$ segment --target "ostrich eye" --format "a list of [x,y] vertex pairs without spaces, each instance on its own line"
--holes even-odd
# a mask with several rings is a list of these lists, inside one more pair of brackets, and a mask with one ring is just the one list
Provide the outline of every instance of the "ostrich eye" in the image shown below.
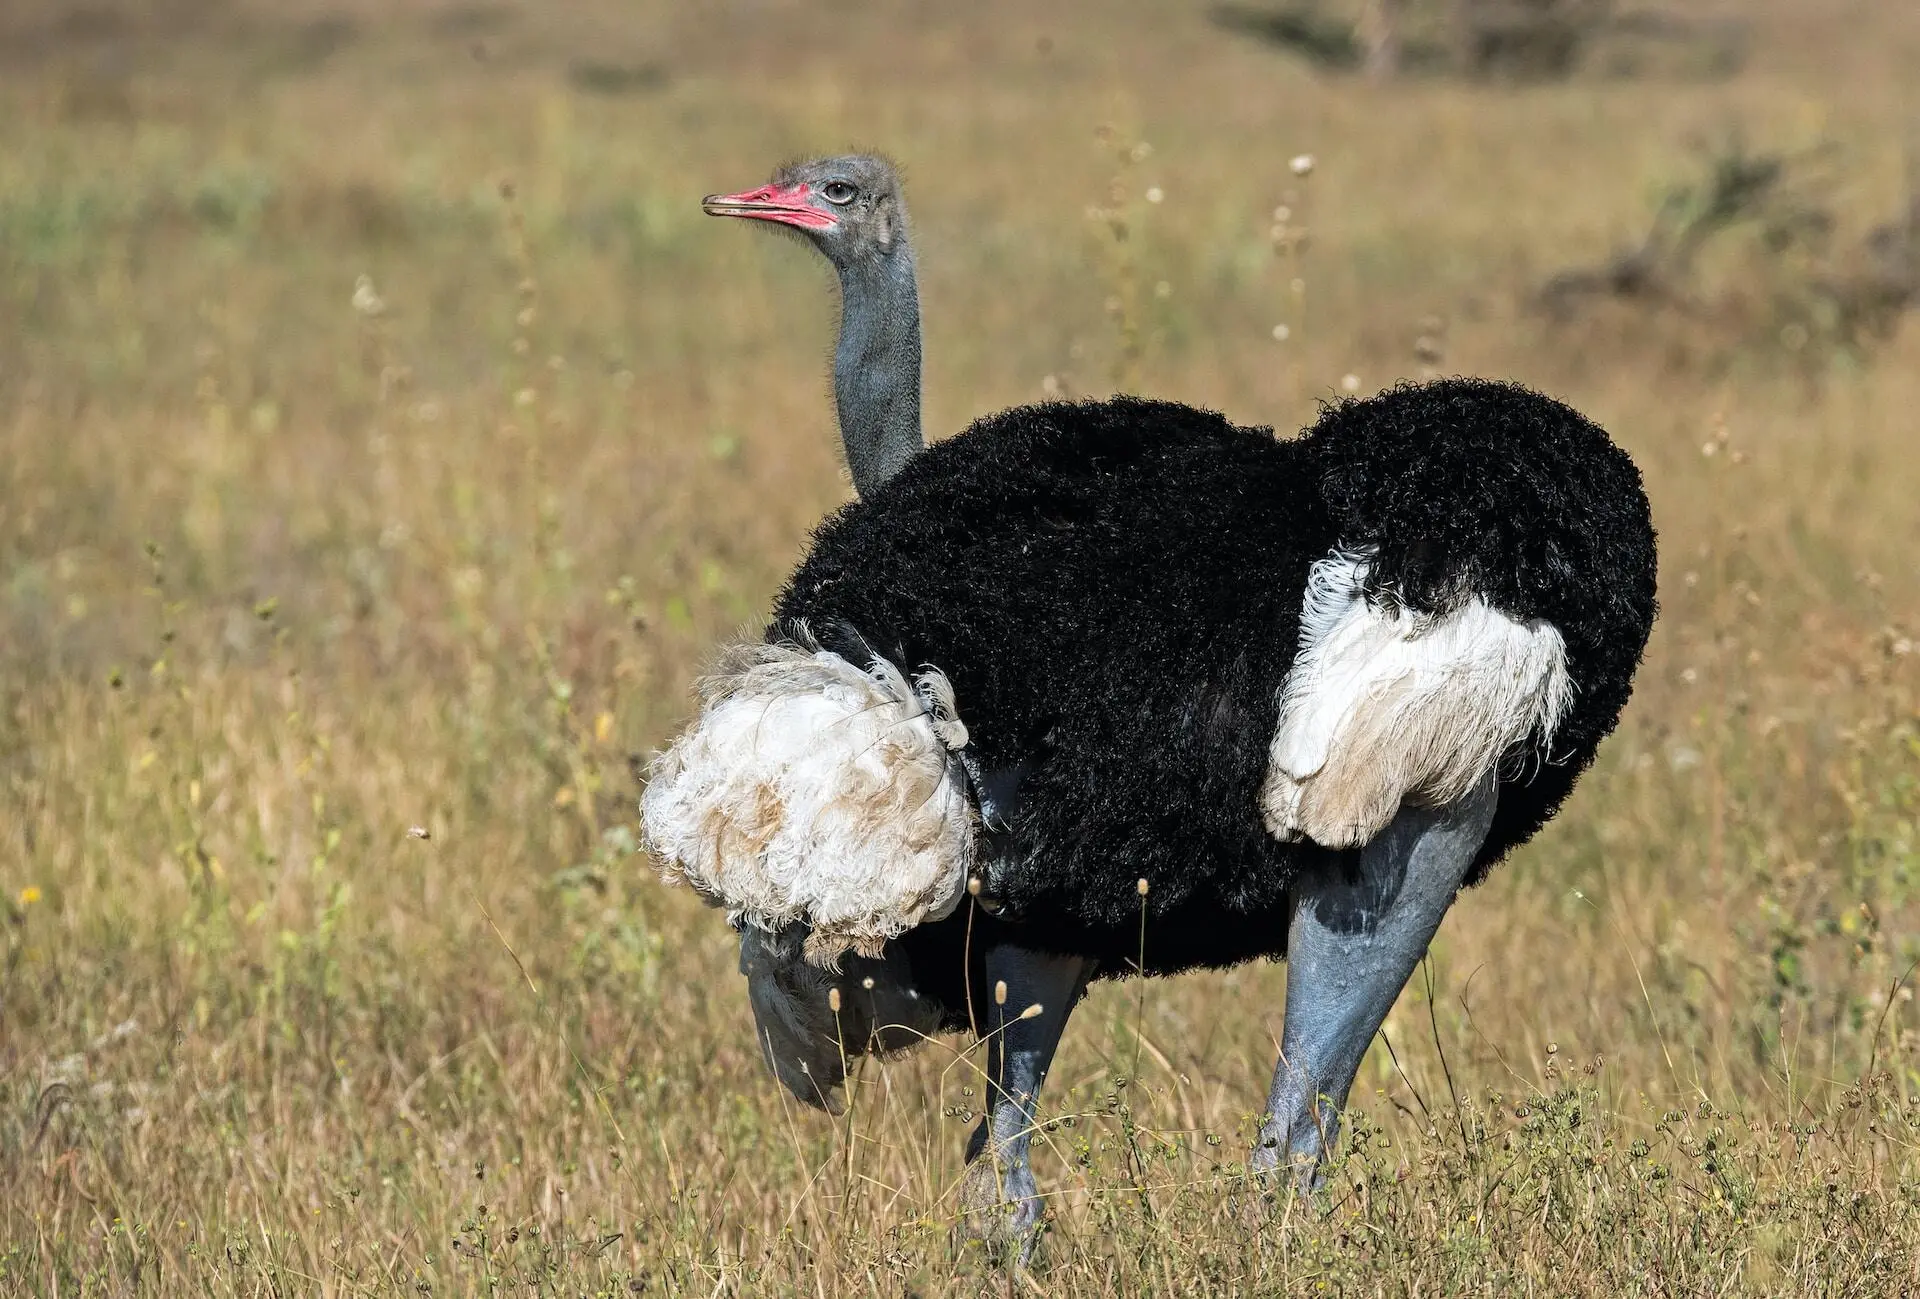
[[854,185],[845,181],[835,180],[824,185],[821,192],[828,201],[837,205],[844,205],[851,202],[856,196],[858,192]]

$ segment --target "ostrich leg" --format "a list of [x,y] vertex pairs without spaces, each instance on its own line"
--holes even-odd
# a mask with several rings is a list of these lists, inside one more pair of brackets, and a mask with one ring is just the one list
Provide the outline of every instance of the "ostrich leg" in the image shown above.
[[1289,1167],[1302,1190],[1317,1186],[1322,1164],[1337,1142],[1339,1117],[1363,1055],[1433,937],[1487,833],[1497,799],[1491,775],[1464,798],[1442,809],[1405,806],[1373,841],[1295,884],[1287,957],[1288,979],[1282,1047],[1252,1165],[1260,1173]]
[[[1007,991],[1003,1005],[992,994],[978,1011],[988,1048],[987,1112],[968,1143],[969,1166],[960,1191],[968,1235],[982,1241],[991,1251],[1024,1263],[1031,1249],[1043,1208],[1028,1162],[1038,1095],[1071,1010],[1093,972],[1093,963],[1081,957],[1050,955],[1003,943],[988,949],[983,962],[989,990],[1004,981]],[[1036,1013],[1021,1017],[1031,1007]]]

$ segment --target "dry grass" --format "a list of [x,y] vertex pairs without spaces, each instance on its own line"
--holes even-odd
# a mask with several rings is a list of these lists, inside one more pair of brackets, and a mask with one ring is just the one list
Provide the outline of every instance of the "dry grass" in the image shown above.
[[[1205,22],[1203,5],[573,7],[569,10],[172,3],[84,17],[49,2],[11,7],[0,118],[0,1290],[53,1294],[653,1293],[657,1294],[1892,1293],[1920,1286],[1920,1022],[1908,977],[1920,952],[1920,580],[1911,433],[1920,398],[1920,329],[1818,371],[1632,318],[1556,329],[1516,306],[1547,269],[1597,258],[1645,223],[1652,187],[1687,165],[1688,136],[1732,124],[1787,147],[1827,133],[1850,148],[1849,212],[1879,220],[1899,192],[1900,119],[1920,40],[1896,6],[1757,4],[1755,62],[1731,83],[1585,81],[1527,91],[1324,83]],[[713,643],[757,619],[815,519],[843,498],[823,371],[832,318],[824,271],[799,249],[699,217],[697,195],[758,179],[782,153],[878,143],[907,161],[923,251],[933,428],[1042,393],[1138,386],[1292,428],[1349,373],[1367,389],[1434,365],[1534,380],[1601,418],[1642,461],[1663,532],[1663,616],[1628,719],[1563,817],[1454,912],[1356,1089],[1356,1143],[1325,1204],[1267,1204],[1239,1174],[1278,1032],[1282,966],[1099,991],[1069,1029],[1036,1170],[1058,1197],[1047,1266],[1017,1282],[950,1247],[960,1148],[982,1089],[949,1045],[867,1073],[846,1120],[792,1112],[757,1062],[726,927],[632,856],[633,761],[668,734]],[[1276,204],[1309,236],[1269,238]],[[385,310],[352,305],[362,274]]]

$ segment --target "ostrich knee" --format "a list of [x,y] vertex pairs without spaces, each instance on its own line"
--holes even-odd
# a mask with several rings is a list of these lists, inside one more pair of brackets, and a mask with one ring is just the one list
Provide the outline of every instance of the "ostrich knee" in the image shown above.
[[1364,1053],[1436,932],[1487,833],[1496,802],[1495,783],[1490,776],[1464,798],[1444,808],[1404,807],[1372,842],[1296,882],[1287,956],[1288,982],[1282,1046],[1252,1164],[1258,1172],[1290,1168],[1303,1190],[1318,1185],[1323,1163],[1337,1143],[1339,1116]]

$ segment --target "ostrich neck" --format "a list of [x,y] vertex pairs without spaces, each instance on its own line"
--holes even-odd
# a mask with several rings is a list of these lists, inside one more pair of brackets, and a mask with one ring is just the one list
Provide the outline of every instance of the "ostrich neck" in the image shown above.
[[878,260],[839,267],[843,312],[834,365],[836,405],[847,460],[856,491],[864,498],[880,487],[924,447],[920,422],[921,364],[920,318],[912,253],[904,243]]

